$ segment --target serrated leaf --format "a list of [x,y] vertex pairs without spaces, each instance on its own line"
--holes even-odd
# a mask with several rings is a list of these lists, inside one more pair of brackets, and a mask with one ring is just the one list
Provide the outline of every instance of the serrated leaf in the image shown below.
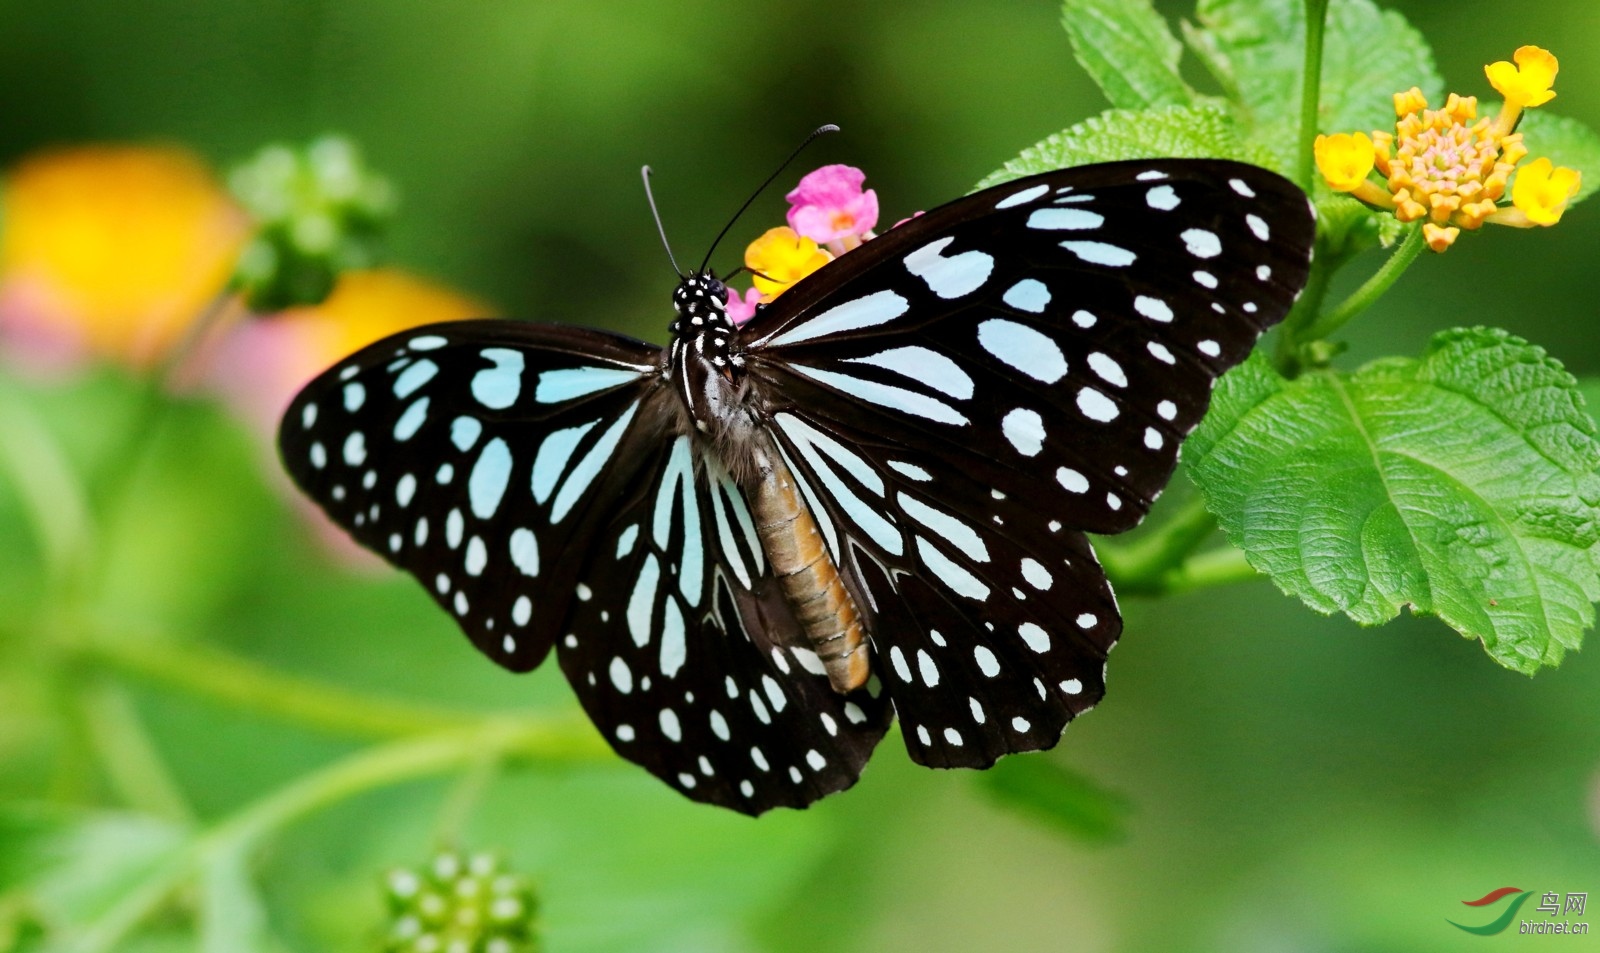
[[1388,358],[1348,375],[1322,371],[1287,381],[1257,356],[1219,383],[1211,412],[1183,449],[1185,461],[1230,540],[1282,589],[1322,613],[1343,612],[1361,624],[1385,623],[1405,607],[1437,616],[1467,637],[1479,639],[1497,663],[1527,674],[1558,663],[1593,622],[1600,581],[1588,552],[1600,539],[1600,447],[1573,378],[1541,349],[1504,331],[1480,328],[1440,332],[1420,360]]
[[1079,123],[1028,148],[975,186],[978,190],[1034,173],[1092,163],[1137,158],[1171,157],[1190,158],[1229,158],[1261,164],[1267,157],[1264,151],[1243,143],[1226,108],[1213,102],[1200,105],[1160,107],[1146,110],[1110,110]]
[[976,777],[982,788],[999,803],[1032,817],[1072,837],[1091,842],[1107,842],[1121,839],[1125,832],[1130,805],[1124,797],[1102,787],[1089,777],[1055,763],[1047,758],[1006,758]]
[[1195,93],[1179,75],[1178,64],[1183,46],[1148,0],[1063,0],[1062,19],[1078,62],[1099,86],[1114,107],[1136,109],[1165,105],[1189,105],[1195,100]]
[[[1518,127],[1530,152],[1530,158],[1547,157],[1556,165],[1576,169],[1584,174],[1579,190],[1569,202],[1569,207],[1592,194],[1600,185],[1600,134],[1579,120],[1534,109],[1525,111]],[[1480,106],[1480,115],[1492,115],[1499,110],[1498,103]]]
[[[1197,10],[1198,26],[1184,30],[1195,53],[1237,98],[1240,122],[1249,138],[1270,150],[1275,170],[1291,174],[1295,167],[1304,58],[1304,4],[1279,0],[1200,0]],[[1435,103],[1442,98],[1444,85],[1425,39],[1398,12],[1381,10],[1371,0],[1330,0],[1325,30],[1318,129],[1325,132],[1370,131],[1394,125],[1392,95],[1416,85]]]

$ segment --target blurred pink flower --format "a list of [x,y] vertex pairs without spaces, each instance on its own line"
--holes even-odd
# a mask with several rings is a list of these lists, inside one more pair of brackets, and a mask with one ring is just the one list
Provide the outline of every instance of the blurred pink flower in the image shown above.
[[871,229],[876,225],[879,211],[875,190],[861,190],[866,175],[860,169],[842,164],[823,166],[803,177],[797,187],[785,196],[791,206],[786,218],[795,232],[820,244],[828,244],[836,255],[854,247],[863,239],[871,237]]
[[726,305],[727,313],[735,326],[742,325],[753,317],[757,307],[761,302],[761,293],[758,289],[753,287],[746,290],[742,298],[736,289],[728,287],[728,297]]

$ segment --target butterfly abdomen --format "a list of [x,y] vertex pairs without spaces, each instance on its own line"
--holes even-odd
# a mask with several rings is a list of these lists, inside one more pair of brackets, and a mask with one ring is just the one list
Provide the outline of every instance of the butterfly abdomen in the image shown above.
[[868,644],[858,610],[824,544],[815,519],[799,493],[795,478],[769,443],[754,452],[759,475],[750,495],[756,531],[789,605],[824,666],[833,689],[845,694],[866,684],[870,671]]

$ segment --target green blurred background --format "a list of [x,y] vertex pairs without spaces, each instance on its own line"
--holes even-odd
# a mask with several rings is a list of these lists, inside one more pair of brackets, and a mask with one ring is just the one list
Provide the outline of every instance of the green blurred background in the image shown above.
[[[891,737],[852,793],[755,821],[687,802],[631,765],[518,770],[495,782],[467,828],[470,845],[498,849],[540,885],[548,947],[556,951],[1030,951],[1059,950],[1396,951],[1578,947],[1592,940],[1465,936],[1444,922],[1488,918],[1459,904],[1501,886],[1600,894],[1600,675],[1589,651],[1532,680],[1494,667],[1480,649],[1433,621],[1405,618],[1376,631],[1313,615],[1263,582],[1159,601],[1125,600],[1126,634],[1112,661],[1108,699],[1048,756],[1127,802],[1120,838],[1077,837],[999,804],[973,776],[917,769]],[[495,2],[9,0],[0,7],[0,162],[49,145],[100,141],[177,141],[222,166],[269,142],[344,131],[404,192],[391,259],[520,315],[591,324],[664,340],[672,282],[638,185],[638,166],[652,163],[663,217],[681,258],[696,260],[729,213],[808,129],[829,121],[845,130],[813,147],[810,162],[845,161],[865,168],[890,221],[958,195],[1020,149],[1106,105],[1075,63],[1049,0],[994,2]],[[113,565],[130,639],[151,628],[347,686],[467,707],[576,706],[554,667],[516,678],[485,662],[408,579],[352,576],[327,562],[270,487],[251,439],[204,403],[183,408],[167,429]],[[1434,329],[1493,322],[1544,345],[1580,376],[1600,375],[1594,287],[1600,206],[1586,203],[1555,229],[1487,234],[1423,262],[1352,332],[1350,361],[1419,350]],[[370,949],[382,922],[377,881],[384,868],[425,858],[446,781],[384,789],[318,815],[277,840],[258,869],[278,937],[294,951]],[[356,747],[354,743],[159,690],[134,694],[160,749],[202,816],[221,815]],[[1450,89],[1490,95],[1481,66],[1534,42],[1562,57],[1555,110],[1600,127],[1600,29],[1588,0],[1524,4],[1392,2],[1432,41]],[[0,797],[38,798],[59,743],[28,647],[8,629],[0,648]],[[112,449],[129,390],[110,378],[41,389],[36,407],[85,466]],[[0,482],[0,617],[21,618],[39,582],[38,559],[10,490]],[[780,220],[781,188],[757,202],[752,223]],[[725,269],[757,226],[718,253]],[[1157,4],[1175,18],[1190,5]]]

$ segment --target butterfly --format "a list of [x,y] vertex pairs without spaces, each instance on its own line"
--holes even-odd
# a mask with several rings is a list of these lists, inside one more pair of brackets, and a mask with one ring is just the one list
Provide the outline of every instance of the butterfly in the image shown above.
[[280,426],[280,453],[295,482],[359,542],[417,578],[485,656],[518,673],[538,666],[552,649],[589,717],[615,750],[689,797],[754,815],[777,806],[802,807],[852,784],[896,716],[911,759],[926,766],[984,768],[1006,754],[1054,747],[1069,721],[1103,698],[1106,656],[1122,631],[1117,602],[1085,534],[1116,534],[1139,523],[1174,472],[1181,442],[1205,414],[1213,386],[1290,307],[1306,281],[1314,219],[1305,193],[1273,172],[1226,160],[1147,160],[1083,166],[1016,179],[928,211],[821,267],[738,327],[726,316],[724,283],[704,269],[683,277],[673,293],[672,339],[666,348],[598,330],[497,319],[438,324],[383,339],[328,370],[297,395]]

